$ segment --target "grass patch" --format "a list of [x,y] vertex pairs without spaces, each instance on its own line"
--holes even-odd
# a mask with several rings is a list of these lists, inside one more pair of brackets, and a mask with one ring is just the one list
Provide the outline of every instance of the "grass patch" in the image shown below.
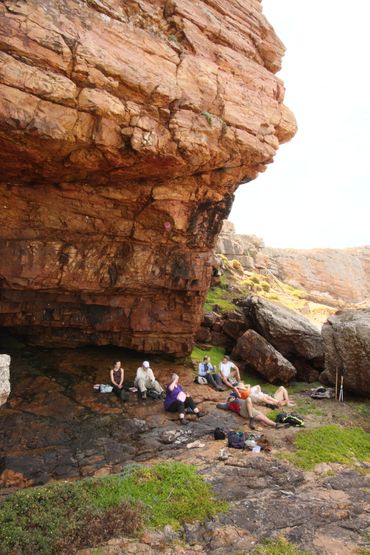
[[261,545],[257,546],[254,550],[250,552],[253,555],[315,555],[311,552],[303,551],[298,549],[295,545],[289,543],[284,537],[280,536],[280,537],[272,539],[265,540]]
[[353,409],[362,416],[363,416],[370,419],[370,404],[352,402],[350,404]]
[[7,555],[18,553],[24,555],[48,555],[72,553],[83,547],[92,547],[121,534],[134,535],[145,526],[160,527],[170,523],[176,530],[184,522],[203,520],[227,509],[227,504],[214,500],[211,488],[197,472],[194,466],[181,463],[166,463],[148,467],[135,465],[124,475],[84,480],[73,483],[58,483],[20,491],[8,497],[0,507],[0,554]]
[[223,358],[226,350],[222,347],[213,347],[208,350],[202,349],[198,347],[194,347],[190,357],[193,360],[200,362],[202,361],[204,356],[209,356],[213,365],[218,368],[219,364]]
[[226,291],[225,287],[223,283],[221,283],[221,286],[217,287],[210,288],[207,295],[204,307],[204,311],[207,312],[212,311],[214,306],[218,305],[222,311],[234,310],[235,306],[232,302],[230,298],[231,296],[230,292]]
[[293,453],[283,453],[282,456],[297,466],[305,470],[310,470],[320,463],[331,463],[352,464],[357,460],[370,461],[370,435],[365,432],[362,428],[344,428],[334,425],[328,425],[312,430],[307,430],[297,433],[294,440],[294,445],[297,450]]

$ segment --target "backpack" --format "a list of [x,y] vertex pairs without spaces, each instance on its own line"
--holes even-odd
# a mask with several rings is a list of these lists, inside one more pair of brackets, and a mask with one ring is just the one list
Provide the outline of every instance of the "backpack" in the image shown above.
[[311,391],[311,392],[310,396],[313,398],[320,399],[326,398],[330,399],[334,397],[334,392],[332,388],[319,387]]
[[244,432],[239,432],[231,431],[227,433],[228,441],[228,447],[239,449],[245,449],[245,436]]
[[147,392],[147,397],[153,400],[160,400],[161,398],[161,394],[156,391],[157,390],[152,389],[148,389]]
[[202,376],[196,376],[194,380],[194,382],[200,385],[207,385],[207,383],[208,383],[206,378]]
[[303,427],[304,425],[304,420],[301,416],[294,412],[289,414],[289,413],[282,412],[277,414],[275,421],[277,423],[281,423],[296,427]]
[[222,440],[226,438],[226,433],[222,428],[218,427],[216,427],[214,431],[214,439],[217,440]]

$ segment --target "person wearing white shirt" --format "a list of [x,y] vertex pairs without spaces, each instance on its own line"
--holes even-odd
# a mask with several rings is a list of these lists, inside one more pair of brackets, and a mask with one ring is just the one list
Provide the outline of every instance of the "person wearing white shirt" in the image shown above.
[[156,379],[148,361],[144,361],[141,367],[137,368],[134,384],[139,390],[141,395],[141,399],[146,399],[148,388],[153,390],[160,395],[163,393],[163,389],[159,383]]
[[238,367],[233,363],[227,355],[225,355],[219,366],[220,371],[222,380],[226,386],[234,390],[235,390],[240,381],[240,375]]

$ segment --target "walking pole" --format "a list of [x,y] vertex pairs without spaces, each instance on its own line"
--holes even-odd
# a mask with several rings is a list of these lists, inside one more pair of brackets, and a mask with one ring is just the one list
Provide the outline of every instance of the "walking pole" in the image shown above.
[[339,396],[339,401],[342,402],[344,401],[343,394],[343,390],[344,372],[344,367],[341,372],[341,380]]
[[336,367],[336,371],[335,388],[335,399],[338,400],[338,367]]

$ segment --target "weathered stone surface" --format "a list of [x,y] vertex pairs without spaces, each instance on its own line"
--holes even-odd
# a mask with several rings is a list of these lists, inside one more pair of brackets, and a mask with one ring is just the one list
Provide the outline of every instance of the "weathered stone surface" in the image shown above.
[[252,330],[247,330],[238,340],[232,354],[232,359],[241,360],[251,367],[264,377],[271,383],[286,383],[296,375],[296,370],[292,364],[286,359],[265,339],[256,332]]
[[203,299],[212,275],[212,249],[223,219],[229,214],[234,191],[240,183],[254,178],[271,162],[279,144],[292,138],[296,128],[294,117],[283,104],[284,86],[274,74],[279,69],[284,48],[263,16],[260,0],[230,0],[225,8],[220,1],[158,0],[103,1],[8,0],[0,4],[0,160],[2,171],[0,185],[0,264],[1,286],[0,323],[44,345],[113,344],[144,351],[164,351],[178,355],[188,353],[201,318]]
[[338,306],[338,302],[355,303],[361,303],[367,301],[370,297],[370,246],[342,249],[282,249],[265,247],[263,240],[252,235],[243,235],[235,233],[234,225],[230,221],[225,221],[215,247],[215,251],[240,261],[246,270],[262,269],[271,271],[274,275],[283,281],[308,292],[315,298],[330,305]]
[[289,360],[294,359],[294,364],[299,365],[300,358],[306,363],[308,362],[319,369],[323,364],[323,347],[321,335],[318,329],[313,325],[303,316],[285,307],[255,296],[249,296],[242,304],[247,317],[252,321],[252,327],[283,355]]
[[335,384],[336,374],[336,370],[340,374],[342,369],[345,368],[344,383],[345,390],[349,390],[362,395],[370,395],[370,309],[357,309],[359,310],[339,311],[334,315],[329,317],[322,329],[322,335],[324,343],[325,357],[325,371],[321,374],[320,378],[324,383]]
[[5,403],[9,395],[10,391],[10,356],[5,354],[1,354],[0,357],[0,406]]

